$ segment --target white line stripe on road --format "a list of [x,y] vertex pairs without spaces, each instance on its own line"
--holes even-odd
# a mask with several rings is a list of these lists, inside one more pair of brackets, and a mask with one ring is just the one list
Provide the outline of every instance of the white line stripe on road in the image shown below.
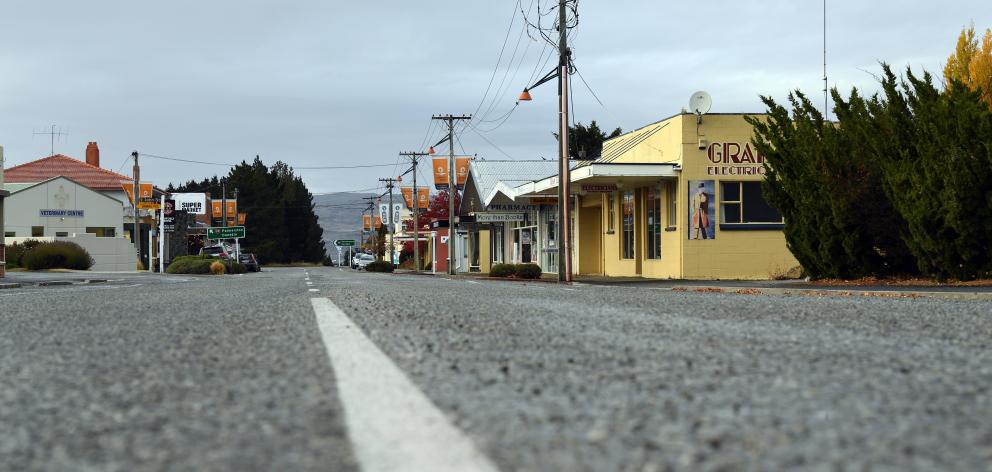
[[343,404],[351,442],[364,472],[394,471],[497,471],[496,467],[444,415],[406,376],[333,302],[325,298],[312,298],[312,302],[323,341],[335,373],[340,397]]
[[309,292],[318,292],[321,290],[317,289],[311,289],[313,288],[309,289]]

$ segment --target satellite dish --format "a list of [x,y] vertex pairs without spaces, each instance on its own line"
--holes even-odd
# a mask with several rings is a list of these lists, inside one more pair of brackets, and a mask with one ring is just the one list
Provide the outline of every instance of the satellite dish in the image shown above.
[[704,91],[697,91],[691,96],[689,105],[692,112],[698,115],[702,115],[707,113],[710,111],[712,104],[712,100],[709,94]]

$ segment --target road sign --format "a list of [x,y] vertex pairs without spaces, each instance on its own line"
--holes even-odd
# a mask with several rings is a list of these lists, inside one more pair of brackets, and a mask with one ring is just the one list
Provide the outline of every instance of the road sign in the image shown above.
[[207,229],[207,239],[230,239],[245,238],[246,231],[244,226],[232,226],[230,227],[211,227]]
[[340,247],[348,247],[355,246],[355,240],[335,240],[333,245]]

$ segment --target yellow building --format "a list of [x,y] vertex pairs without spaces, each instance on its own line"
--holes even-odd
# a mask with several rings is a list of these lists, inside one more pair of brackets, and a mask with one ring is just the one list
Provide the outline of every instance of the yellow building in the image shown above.
[[[786,246],[781,216],[764,201],[760,188],[764,173],[763,158],[751,145],[752,127],[744,120],[745,114],[710,114],[698,115],[683,113],[643,127],[605,142],[600,158],[578,163],[571,172],[573,199],[574,266],[576,274],[677,279],[770,279],[799,265]],[[549,196],[557,193],[558,177],[552,176],[519,186],[514,190],[518,198]]]

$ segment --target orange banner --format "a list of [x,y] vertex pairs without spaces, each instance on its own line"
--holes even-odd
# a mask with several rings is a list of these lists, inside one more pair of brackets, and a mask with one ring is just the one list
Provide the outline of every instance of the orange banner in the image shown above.
[[238,213],[237,220],[237,224],[240,225],[244,225],[246,221],[247,215],[246,213],[242,212]]
[[[153,198],[153,185],[150,183],[140,183],[139,187],[140,191],[139,199],[148,199]],[[126,193],[128,197],[128,201],[133,203],[134,199],[134,186],[133,182],[131,183],[122,183],[122,188]]]
[[430,196],[429,188],[423,187],[418,187],[418,209],[422,210],[426,210],[429,206],[429,202]]
[[401,193],[407,208],[412,209],[414,204],[413,199],[413,187],[400,187]]
[[[223,218],[223,200],[211,200],[212,216],[215,218]],[[234,218],[237,213],[237,201],[228,199],[226,202],[227,204],[227,214],[229,218]]]
[[375,227],[376,229],[380,229],[382,226],[382,217],[377,215],[375,218]]
[[[440,190],[448,188],[448,157],[434,157],[432,160],[435,188]],[[456,181],[456,187],[461,190],[464,186],[468,176],[470,163],[472,158],[468,156],[455,157]]]
[[363,230],[367,231],[372,229],[371,228],[371,215],[362,215],[363,219]]

